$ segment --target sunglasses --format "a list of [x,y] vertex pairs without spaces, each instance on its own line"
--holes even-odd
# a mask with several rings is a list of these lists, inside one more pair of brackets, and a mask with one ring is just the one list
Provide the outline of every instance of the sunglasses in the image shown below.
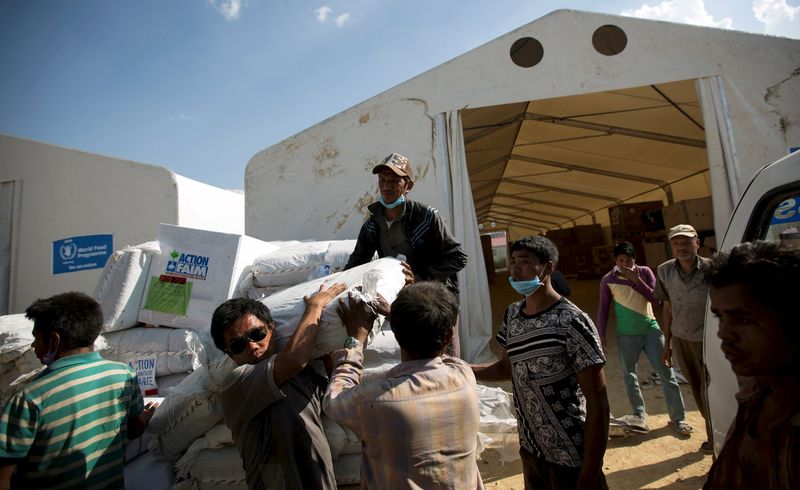
[[226,352],[230,354],[239,354],[244,351],[250,342],[259,342],[266,338],[268,331],[268,327],[265,325],[261,325],[251,330],[244,335],[229,343]]

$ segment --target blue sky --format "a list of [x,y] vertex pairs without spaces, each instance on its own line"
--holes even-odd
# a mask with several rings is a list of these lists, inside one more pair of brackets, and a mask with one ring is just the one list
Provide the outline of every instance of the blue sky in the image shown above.
[[331,1],[281,0],[144,0],[135,2],[107,0],[0,0],[0,133],[169,168],[181,175],[225,188],[243,188],[244,168],[254,153],[461,54],[555,10],[566,8],[635,16],[800,38],[800,0],[551,1],[547,0],[353,0]]

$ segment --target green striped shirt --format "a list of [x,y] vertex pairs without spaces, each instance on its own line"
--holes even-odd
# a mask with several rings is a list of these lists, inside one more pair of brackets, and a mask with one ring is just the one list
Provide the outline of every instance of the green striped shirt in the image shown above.
[[124,364],[105,360],[96,352],[64,357],[56,361],[11,397],[4,409],[0,420],[0,458],[14,459],[18,460],[14,483],[20,488],[52,489],[69,488],[123,488],[124,445],[126,441],[128,416],[137,416],[143,411],[143,401],[134,371]]

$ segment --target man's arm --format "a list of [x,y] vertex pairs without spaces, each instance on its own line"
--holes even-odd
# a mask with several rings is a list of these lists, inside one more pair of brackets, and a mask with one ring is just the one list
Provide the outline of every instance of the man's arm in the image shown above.
[[17,465],[16,461],[12,460],[0,460],[0,490],[11,490],[11,478],[15,469]]
[[484,381],[502,381],[510,379],[511,371],[510,362],[507,355],[507,352],[503,349],[500,359],[492,363],[478,364],[471,364],[470,366],[476,379]]
[[664,365],[668,367],[672,367],[672,359],[671,342],[672,336],[671,329],[672,321],[671,302],[667,300],[663,300],[663,320],[661,324],[661,327],[665,337],[665,344],[663,358]]
[[597,489],[608,438],[609,410],[605,378],[602,365],[598,364],[586,368],[577,373],[577,380],[586,399],[586,420],[584,432],[584,449],[581,469],[578,481],[577,489]]
[[[356,421],[358,419],[357,404],[349,402],[352,394],[350,390],[359,384],[363,373],[363,350],[376,315],[368,311],[360,300],[350,296],[347,301],[340,299],[337,311],[345,326],[348,336],[353,337],[360,342],[360,347],[349,348],[336,351],[337,360],[323,400],[323,410],[329,417],[352,430],[357,435],[361,438],[361,431],[359,425]],[[381,296],[380,300],[386,303]]]
[[159,403],[153,402],[149,402],[138,416],[129,416],[127,422],[127,437],[131,440],[138,438],[143,434]]
[[323,309],[330,301],[346,289],[347,285],[342,283],[338,283],[330,286],[323,284],[314,295],[305,297],[306,309],[296,330],[283,350],[276,355],[273,368],[273,375],[275,383],[279,386],[293,376],[302,371],[310,360],[315,344],[319,323]]

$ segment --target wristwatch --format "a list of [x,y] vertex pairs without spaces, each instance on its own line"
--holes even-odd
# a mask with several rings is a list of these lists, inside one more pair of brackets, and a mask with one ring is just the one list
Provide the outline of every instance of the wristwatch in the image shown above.
[[354,337],[350,336],[346,338],[344,343],[344,347],[349,349],[362,347],[361,346],[361,342],[357,339]]

